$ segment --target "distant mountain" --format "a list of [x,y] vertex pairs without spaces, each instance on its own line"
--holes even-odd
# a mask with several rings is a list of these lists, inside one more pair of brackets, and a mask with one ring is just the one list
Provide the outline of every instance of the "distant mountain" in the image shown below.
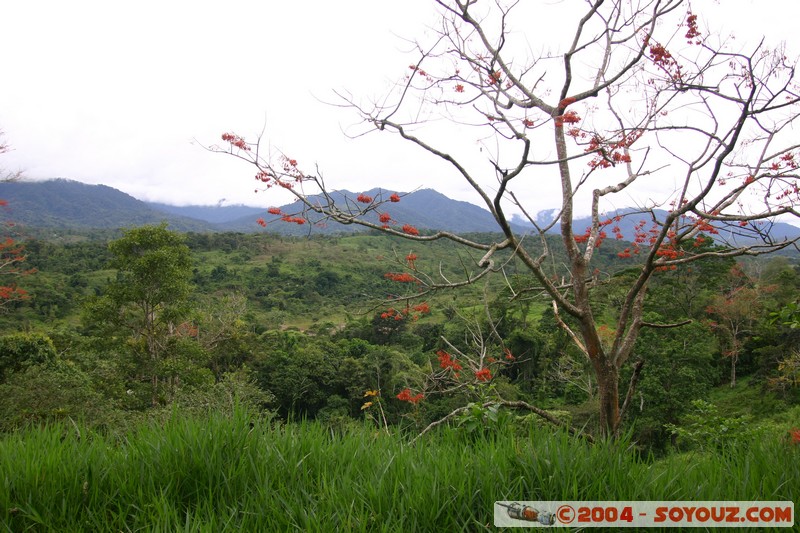
[[225,224],[240,219],[247,218],[253,221],[264,213],[264,208],[241,205],[227,205],[205,206],[192,205],[186,206],[176,206],[167,204],[151,202],[147,202],[147,205],[156,210],[180,216],[208,222],[214,224]]
[[[0,183],[0,198],[8,202],[6,218],[29,227],[73,229],[112,229],[167,222],[170,228],[179,231],[230,231],[249,232],[266,231],[289,235],[328,234],[344,232],[365,231],[364,227],[353,224],[347,225],[325,221],[313,212],[309,214],[313,224],[301,226],[276,220],[266,213],[266,209],[240,205],[232,206],[174,206],[166,204],[144,202],[113,188],[103,185],[90,185],[66,179]],[[452,200],[430,188],[404,195],[401,202],[384,204],[379,211],[388,214],[399,224],[410,224],[422,230],[438,229],[456,232],[495,232],[499,229],[488,211],[470,203]],[[330,194],[340,207],[346,208],[349,204],[354,213],[364,206],[354,201],[358,194],[347,191],[338,191]],[[299,213],[303,210],[299,202],[280,207],[284,213]],[[364,193],[376,198],[387,197],[394,192],[375,189]],[[256,220],[261,217],[271,221],[266,230],[257,225]],[[323,202],[322,196],[310,198],[311,202]],[[370,216],[377,224],[379,215],[373,212]]]
[[[355,224],[345,225],[324,220],[315,213],[307,213],[313,224],[299,225],[280,221],[278,217],[267,214],[266,209],[241,205],[229,206],[178,206],[144,202],[113,188],[102,185],[91,185],[64,179],[29,182],[24,181],[0,183],[0,198],[8,202],[4,217],[29,227],[71,229],[114,229],[166,222],[172,230],[203,232],[227,231],[252,232],[264,231],[288,235],[327,234],[362,231],[367,229]],[[403,194],[400,202],[386,202],[368,215],[377,225],[380,212],[388,214],[397,225],[410,224],[421,230],[443,230],[459,233],[482,233],[497,232],[499,228],[488,210],[467,202],[453,200],[431,188]],[[646,217],[627,209],[604,215],[604,219],[624,214],[620,221],[609,227],[618,226],[625,240],[633,240],[635,236],[634,226]],[[339,207],[356,213],[365,206],[355,201],[358,194],[347,191],[337,191],[330,194]],[[769,230],[775,240],[800,236],[800,228],[776,221]],[[521,233],[530,232],[534,227],[526,220],[519,216],[512,218],[512,228]],[[300,201],[279,207],[284,214],[300,214],[303,210]],[[375,189],[363,193],[377,199],[387,199],[394,191]],[[575,232],[581,234],[591,223],[591,219],[586,217],[574,220]],[[549,210],[537,215],[537,224],[551,221],[558,212]],[[257,225],[257,218],[264,218],[268,223],[266,230]],[[663,221],[667,212],[655,210],[656,216]],[[310,197],[311,202],[324,202],[324,196]],[[557,233],[560,226],[556,223],[551,231]]]
[[0,198],[8,202],[4,216],[15,223],[33,227],[40,227],[68,229],[113,229],[160,223],[166,221],[171,229],[182,231],[208,231],[207,223],[155,210],[143,202],[113,188],[102,185],[90,185],[66,179],[55,179],[46,181],[30,181],[0,182]]
[[[499,232],[499,227],[488,210],[467,202],[454,200],[432,189],[424,189],[403,195],[400,202],[385,202],[378,210],[367,215],[365,219],[378,224],[381,212],[391,216],[393,223],[397,225],[410,224],[421,230],[441,230],[462,233],[480,233]],[[347,225],[326,220],[316,213],[306,212],[313,226],[312,233],[330,233],[364,231],[368,229],[354,224]],[[308,233],[310,227],[281,222],[278,217],[266,215],[264,209],[259,216],[268,221],[268,230],[284,233],[301,234]],[[355,198],[360,194],[344,190],[330,193],[331,197],[340,208],[356,214],[365,205],[356,203]],[[394,192],[380,189],[373,189],[362,193],[373,198],[386,200]],[[296,214],[303,211],[303,205],[298,201],[291,204],[280,206],[281,212],[289,214]],[[243,219],[229,222],[231,226],[235,225],[254,224],[254,219],[249,216]],[[312,204],[317,203],[323,206],[326,199],[322,196],[313,196],[308,199]],[[523,227],[515,224],[514,229],[523,232],[527,230]]]

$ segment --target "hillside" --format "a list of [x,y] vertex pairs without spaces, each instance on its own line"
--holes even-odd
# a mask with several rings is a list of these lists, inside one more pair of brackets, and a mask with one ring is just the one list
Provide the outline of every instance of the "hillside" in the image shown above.
[[18,224],[31,227],[69,229],[112,229],[160,223],[166,221],[171,229],[182,231],[208,231],[206,223],[151,208],[147,204],[111,187],[100,185],[90,185],[66,179],[56,179],[38,182],[21,181],[0,183],[0,197],[8,203],[4,216]]

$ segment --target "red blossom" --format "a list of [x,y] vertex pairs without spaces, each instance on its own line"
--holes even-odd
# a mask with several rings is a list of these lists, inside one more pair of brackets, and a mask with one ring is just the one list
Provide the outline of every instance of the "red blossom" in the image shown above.
[[266,211],[270,214],[275,215],[281,215],[282,213],[280,209],[280,208],[275,207],[271,207]]
[[397,193],[393,193],[390,197],[390,202],[395,203],[400,202],[400,197]]
[[250,151],[250,147],[249,147],[244,139],[232,133],[223,133],[222,136],[222,140],[225,141],[238,148],[245,151]]
[[424,398],[424,396],[421,392],[411,397],[411,392],[409,388],[406,388],[397,395],[396,398],[401,401],[406,401],[413,404],[416,404]]
[[385,224],[391,221],[391,216],[387,213],[381,213],[379,216],[379,221],[384,224]]
[[269,173],[265,171],[260,171],[255,175],[255,179],[266,183],[270,181],[272,179],[272,175]]
[[495,71],[490,74],[486,81],[487,84],[492,85],[497,84],[500,80],[501,82],[502,75],[500,71]]
[[409,225],[410,224],[406,224],[402,226],[402,231],[408,235],[417,236],[419,235],[419,230],[413,226]]
[[408,273],[400,273],[388,272],[384,274],[384,278],[397,282],[409,283],[414,282],[418,282],[417,278],[412,275]]
[[361,203],[365,203],[367,204],[372,203],[373,199],[371,196],[362,193],[357,196],[356,200]]
[[557,127],[561,127],[565,124],[574,124],[580,121],[580,116],[574,111],[567,111],[562,115],[555,117],[555,124]]
[[534,125],[534,121],[531,120],[527,118],[524,118],[522,122],[525,127],[528,128],[532,128]]
[[701,35],[697,25],[697,15],[693,14],[692,12],[688,12],[686,21],[687,31],[685,37],[690,45],[694,41],[695,44],[701,44],[699,38]]
[[257,224],[263,227],[266,227],[267,225],[266,221],[262,218],[258,218],[256,221]]
[[413,307],[414,310],[422,314],[426,314],[430,313],[430,308],[428,303],[424,302]]
[[491,370],[487,367],[485,367],[475,372],[475,376],[478,381],[486,382],[492,380]]
[[454,92],[462,93],[464,92],[464,88],[465,89],[463,84],[457,84],[454,89],[456,91]]
[[438,357],[441,369],[451,369],[455,372],[462,370],[462,366],[447,352],[443,350],[438,350],[436,353]]
[[506,348],[504,349],[505,359],[508,361],[514,361],[515,359],[515,357],[510,350],[511,349]]

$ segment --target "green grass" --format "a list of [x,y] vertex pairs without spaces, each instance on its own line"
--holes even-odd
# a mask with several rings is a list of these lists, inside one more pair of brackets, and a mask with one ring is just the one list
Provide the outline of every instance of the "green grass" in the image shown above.
[[509,427],[476,439],[448,428],[410,446],[402,435],[389,435],[363,425],[336,432],[315,423],[294,423],[276,427],[239,410],[230,415],[216,414],[194,419],[177,413],[165,424],[144,424],[120,439],[104,436],[67,423],[5,435],[0,444],[0,531],[471,531],[492,530],[494,500],[790,500],[800,492],[800,450],[779,439],[767,439],[744,448],[736,455],[679,455],[652,463],[639,459],[623,441],[592,446],[551,431]]

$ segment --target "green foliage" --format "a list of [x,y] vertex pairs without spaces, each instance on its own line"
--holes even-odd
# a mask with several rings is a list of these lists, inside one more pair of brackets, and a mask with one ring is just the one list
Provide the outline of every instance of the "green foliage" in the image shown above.
[[45,364],[33,365],[13,374],[13,378],[0,385],[0,431],[10,431],[30,424],[70,417],[76,419],[88,419],[96,423],[103,421],[113,403],[96,391],[88,374],[84,372],[72,362],[56,359]]
[[106,289],[109,295],[117,304],[124,305],[132,304],[141,307],[151,312],[157,312],[183,300],[188,296],[191,262],[190,252],[180,235],[166,230],[166,225],[156,226],[145,226],[125,231],[123,238],[109,243],[109,249],[113,256],[110,266],[118,270],[117,279]]
[[[718,381],[719,371],[716,356],[716,341],[710,330],[701,323],[695,322],[678,328],[670,329],[644,329],[637,343],[635,354],[645,360],[636,394],[627,414],[633,423],[637,440],[641,443],[657,448],[665,448],[670,433],[663,424],[676,424],[689,407],[689,401],[707,398],[712,388]],[[645,318],[656,323],[664,319],[651,313]],[[626,370],[620,383],[628,384],[630,372]]]
[[10,373],[23,371],[33,366],[53,363],[56,358],[56,350],[51,339],[46,335],[38,333],[19,333],[0,336],[0,383],[5,382]]
[[666,428],[679,439],[679,443],[702,451],[725,452],[739,452],[744,447],[752,445],[755,441],[765,433],[764,428],[755,423],[753,417],[746,415],[735,417],[727,417],[720,415],[716,406],[703,400],[695,400],[691,402],[692,410],[679,427],[673,424],[666,424]]

